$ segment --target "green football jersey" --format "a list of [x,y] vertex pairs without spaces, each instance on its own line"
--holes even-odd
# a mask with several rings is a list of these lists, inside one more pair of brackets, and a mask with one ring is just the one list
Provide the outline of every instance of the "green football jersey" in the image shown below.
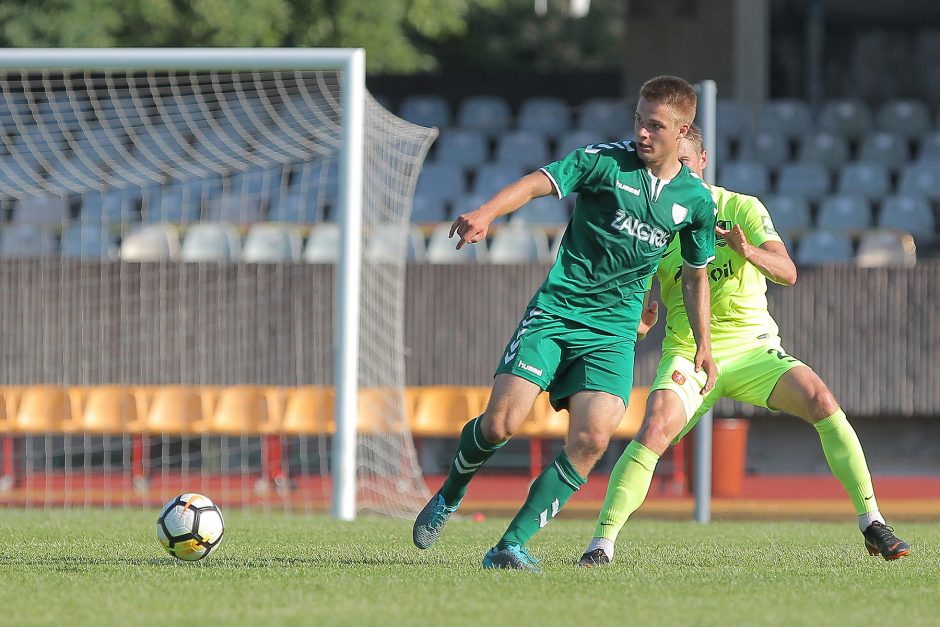
[[[723,239],[718,238],[715,257],[708,266],[711,294],[711,335],[713,352],[717,353],[723,346],[738,346],[743,342],[752,341],[762,335],[775,336],[778,332],[778,327],[768,311],[766,295],[766,278],[754,265],[747,262],[727,246]],[[694,355],[695,343],[682,297],[680,269],[682,261],[678,247],[669,246],[657,271],[663,302],[667,309],[666,330],[663,350],[677,350]],[[711,189],[718,207],[717,221],[725,230],[739,224],[751,245],[759,246],[768,241],[781,241],[767,210],[757,198],[713,186]]]
[[546,166],[541,171],[549,177],[560,199],[576,191],[578,196],[572,217],[563,236],[555,263],[530,304],[615,335],[635,338],[646,284],[655,271],[665,250],[677,233],[682,257],[691,265],[703,268],[714,255],[715,204],[710,192],[701,180],[684,165],[674,179],[666,180],[653,176],[639,157],[632,141],[594,145],[575,150],[560,160]]

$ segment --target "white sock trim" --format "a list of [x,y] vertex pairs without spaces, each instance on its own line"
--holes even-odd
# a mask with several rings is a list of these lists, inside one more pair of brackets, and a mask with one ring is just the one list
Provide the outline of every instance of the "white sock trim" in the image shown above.
[[614,554],[614,542],[610,539],[599,537],[594,537],[585,552],[589,553],[598,548],[602,549],[605,553],[610,561],[613,562]]
[[859,529],[863,532],[874,522],[877,521],[886,525],[886,521],[878,509],[858,516]]

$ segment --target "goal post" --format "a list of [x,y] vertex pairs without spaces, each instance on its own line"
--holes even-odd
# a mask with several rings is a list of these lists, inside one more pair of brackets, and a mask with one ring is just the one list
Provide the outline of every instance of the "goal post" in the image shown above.
[[[403,415],[404,359],[400,326],[405,246],[399,258],[364,264],[364,241],[379,224],[397,224],[404,242],[417,173],[436,132],[406,123],[385,111],[365,90],[365,50],[333,48],[67,49],[8,49],[0,52],[3,94],[14,129],[5,133],[0,159],[4,195],[18,220],[38,197],[80,198],[80,218],[66,206],[51,250],[26,251],[25,257],[40,257],[38,277],[56,273],[55,298],[78,298],[81,311],[93,311],[99,305],[83,292],[73,297],[68,280],[83,280],[125,293],[131,276],[142,279],[134,306],[121,302],[122,319],[109,321],[107,311],[95,312],[74,323],[83,337],[66,337],[53,319],[30,327],[45,354],[57,342],[66,342],[62,367],[28,367],[33,356],[16,354],[0,386],[121,384],[130,386],[263,384],[274,387],[327,383],[334,392],[335,429],[316,446],[323,452],[328,437],[332,514],[350,521],[361,507],[402,516],[416,510],[427,497]],[[194,267],[178,269],[180,284],[168,259],[138,267],[122,253],[139,223],[156,222],[188,237],[197,222],[231,218],[243,238],[253,222],[284,219],[271,213],[276,202],[288,208],[299,227],[312,235],[317,225],[297,216],[330,210],[340,233],[332,311],[318,314],[332,323],[332,355],[329,375],[309,366],[301,351],[322,351],[303,322],[306,304],[281,293],[278,303],[256,303],[256,316],[287,321],[270,331],[297,369],[277,362],[278,375],[248,363],[230,363],[226,356],[247,362],[256,357],[239,351],[248,342],[266,349],[272,340],[224,310],[225,302],[249,303],[248,290],[270,289],[232,253],[237,269]],[[90,195],[117,195],[132,187],[131,217],[120,217],[118,270],[103,262],[98,269],[65,258],[66,232],[85,219],[84,204]],[[196,307],[208,290],[216,294],[219,313],[241,336],[257,334],[253,339],[225,337],[225,353],[217,357],[188,354],[187,334],[173,325],[201,316],[169,300],[176,296]],[[110,354],[108,324],[125,330],[137,301],[155,302],[154,327],[142,326],[140,344],[159,345],[160,365],[139,365],[130,351],[118,352],[130,360],[108,368],[89,363],[88,354]],[[389,424],[359,438],[358,417],[362,385],[389,391],[381,403]],[[273,169],[276,182],[258,192],[252,184],[255,169]],[[278,284],[296,284],[289,266],[272,270]],[[372,352],[364,358],[359,348],[364,324],[390,326],[364,330]],[[167,194],[183,187],[184,197],[167,213]],[[24,291],[23,302],[40,315],[50,307],[40,301],[29,305]],[[154,295],[143,285],[150,275],[162,291]],[[368,365],[362,359],[394,359],[395,364]],[[275,348],[261,356],[274,364],[279,356]],[[363,493],[389,492],[363,504]],[[162,342],[180,346],[185,354],[176,356]],[[89,318],[100,313],[104,318],[90,329]],[[198,340],[206,351],[216,338]],[[294,340],[306,340],[307,346],[289,346]]]

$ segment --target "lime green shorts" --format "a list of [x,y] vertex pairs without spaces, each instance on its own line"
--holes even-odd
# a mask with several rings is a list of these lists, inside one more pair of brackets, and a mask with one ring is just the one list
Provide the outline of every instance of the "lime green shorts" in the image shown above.
[[576,392],[590,390],[607,392],[621,398],[626,408],[632,390],[635,340],[602,331],[556,314],[535,308],[529,308],[506,347],[495,374],[512,374],[532,382],[549,391],[551,403],[556,410],[567,407],[567,399]]
[[719,372],[714,389],[705,396],[699,394],[707,379],[704,371],[695,373],[692,356],[684,353],[666,352],[662,356],[651,391],[666,389],[674,391],[679,397],[685,409],[687,425],[673,441],[677,443],[722,396],[742,402],[775,410],[767,405],[767,401],[780,377],[794,367],[804,364],[784,351],[780,344],[780,338],[772,335],[756,344],[752,343],[735,350],[723,350],[713,354]]

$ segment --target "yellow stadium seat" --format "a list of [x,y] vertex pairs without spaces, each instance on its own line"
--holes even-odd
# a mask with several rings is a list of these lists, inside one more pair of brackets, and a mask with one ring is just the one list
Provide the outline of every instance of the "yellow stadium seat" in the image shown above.
[[549,439],[564,439],[568,432],[568,410],[555,411],[551,405],[548,392],[543,392],[537,398],[526,420],[522,425],[518,434],[519,436],[526,437]]
[[[272,432],[275,426],[268,408],[268,397],[264,388],[250,385],[237,385],[220,388],[217,392],[217,398],[209,400],[211,411],[203,422],[195,425],[196,429],[207,433],[237,436],[242,435],[260,435]],[[216,394],[215,390],[203,391],[205,403],[207,394]]]
[[202,421],[204,415],[203,400],[199,387],[194,386],[166,386],[153,389],[151,398],[148,403],[146,418],[143,425],[143,431],[152,434],[170,434],[191,435],[197,433],[194,427]]
[[9,430],[15,434],[63,433],[69,430],[72,416],[70,398],[66,389],[58,386],[41,385],[27,387],[23,392],[18,404],[16,413],[9,422]]
[[405,415],[399,415],[400,411],[398,404],[404,402],[400,395],[400,391],[394,388],[383,388],[360,388],[358,398],[358,432],[364,434],[399,433],[404,432],[406,428]]
[[80,432],[103,434],[119,434],[135,431],[138,426],[137,402],[130,387],[116,385],[105,385],[86,388],[70,388],[70,395],[73,405],[73,429]]
[[282,433],[293,435],[325,435],[333,433],[334,396],[333,387],[312,385],[288,389],[286,396],[286,400],[279,428]]
[[475,387],[459,386],[428,386],[415,389],[416,401],[414,414],[409,424],[413,435],[419,437],[458,437],[465,423],[479,415],[480,409],[479,391]]

